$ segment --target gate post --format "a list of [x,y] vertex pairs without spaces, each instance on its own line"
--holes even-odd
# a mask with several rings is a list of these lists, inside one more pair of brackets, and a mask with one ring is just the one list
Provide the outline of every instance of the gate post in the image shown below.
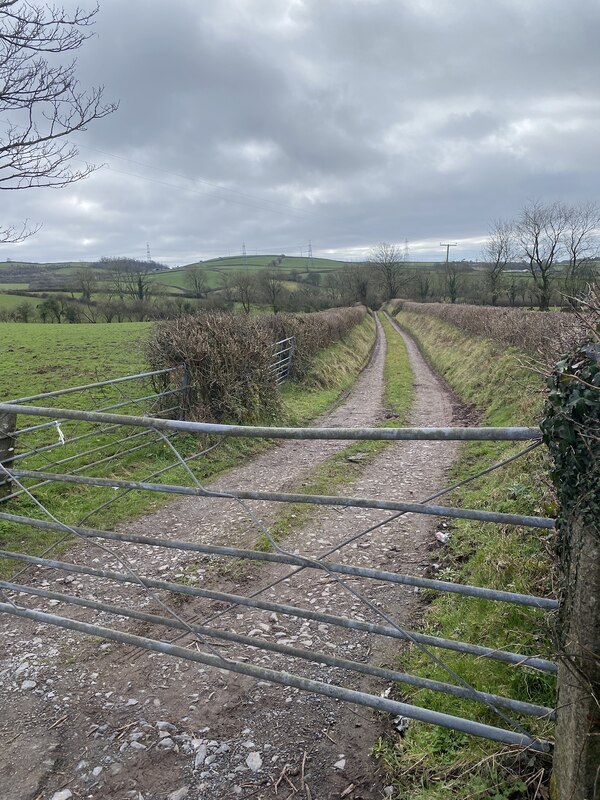
[[552,800],[598,800],[600,796],[600,344],[593,344],[582,348],[559,363],[548,380],[549,391],[542,431],[554,462],[552,474],[559,501],[557,525],[562,588],[558,635],[559,660],[556,740],[551,790]]
[[[12,465],[14,456],[15,440],[11,433],[16,430],[16,413],[0,412],[0,463],[4,464],[9,469]],[[0,501],[6,495],[11,493],[12,489],[11,482],[0,469]]]
[[186,420],[186,415],[189,409],[190,401],[190,371],[187,363],[183,363],[183,372],[180,393],[180,399],[179,420]]

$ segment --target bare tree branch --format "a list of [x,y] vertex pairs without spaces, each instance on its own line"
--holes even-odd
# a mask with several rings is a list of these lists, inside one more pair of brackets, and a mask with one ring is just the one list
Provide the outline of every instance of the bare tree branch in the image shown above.
[[[0,0],[0,191],[43,187],[63,187],[86,177],[97,168],[90,164],[75,168],[71,162],[78,153],[77,147],[67,139],[72,133],[85,130],[88,124],[115,111],[118,104],[102,102],[103,87],[82,90],[76,77],[76,59],[66,62],[60,56],[78,49],[92,34],[90,28],[98,11],[97,5],[90,12],[77,8],[69,14],[63,8],[36,4],[22,0]],[[25,225],[23,229],[4,226],[0,241],[19,241],[38,230]]]

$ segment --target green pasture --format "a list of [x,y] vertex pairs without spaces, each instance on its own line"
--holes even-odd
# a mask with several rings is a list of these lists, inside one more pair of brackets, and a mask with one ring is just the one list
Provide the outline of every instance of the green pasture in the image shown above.
[[[38,298],[27,297],[29,296],[4,294],[0,293],[0,310],[7,311],[11,311],[20,305],[25,302],[29,302],[35,307],[39,301]],[[4,327],[4,322],[0,328],[0,329]]]
[[0,326],[0,398],[12,398],[120,376],[143,370],[145,361],[142,348],[142,340],[150,328],[150,323],[135,323],[80,325],[29,323],[5,323]]
[[[180,269],[185,269],[191,266],[200,266],[207,269],[228,270],[235,270],[247,268],[264,269],[274,260],[278,259],[279,255],[248,255],[245,262],[242,255],[228,257],[218,258],[192,263]],[[306,271],[308,260],[307,256],[284,256],[281,262],[275,269]],[[345,266],[346,262],[321,258],[313,258],[312,267],[316,270],[327,270],[338,269]]]

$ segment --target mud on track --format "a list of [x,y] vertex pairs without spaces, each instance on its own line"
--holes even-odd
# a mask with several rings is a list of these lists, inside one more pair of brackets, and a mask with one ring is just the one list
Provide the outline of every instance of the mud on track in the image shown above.
[[[11,617],[0,619],[1,652],[0,797],[10,800],[50,800],[57,790],[90,800],[235,798],[380,799],[385,783],[369,750],[392,720],[359,707],[167,657],[106,643]],[[389,666],[400,653],[398,641],[239,606],[211,623],[216,627],[354,660]],[[356,466],[356,477],[341,494],[418,500],[442,486],[457,449],[454,443],[402,442],[389,445],[366,467]],[[253,546],[257,532],[240,505],[228,500],[186,497],[118,529],[206,543]],[[247,595],[286,575],[291,568],[276,564],[255,565],[236,578],[218,559],[134,545],[112,547],[142,575],[176,581],[186,574],[192,562],[203,587]],[[436,519],[407,514],[355,542],[334,557],[342,562],[423,575],[432,557]],[[300,488],[313,467],[347,445],[343,442],[285,441],[210,484],[214,489],[247,488],[276,491]],[[263,598],[334,614],[381,621],[327,574],[307,570],[265,592]],[[310,520],[280,544],[289,551],[315,556],[391,515],[378,510],[326,508],[312,514]],[[383,389],[385,342],[380,326],[372,359],[345,400],[317,423],[326,426],[372,425],[384,418]],[[316,663],[294,660],[272,653],[215,640],[215,649],[224,656],[376,693],[387,688],[383,682]],[[161,613],[139,588],[41,570],[30,570],[28,583],[47,584],[52,590]],[[448,425],[453,423],[453,402],[446,389],[427,366],[412,341],[405,336],[416,386],[410,425]],[[410,588],[353,578],[350,583],[405,627],[414,628],[420,613],[418,595]],[[152,637],[175,638],[177,633],[71,607],[20,597],[21,604]],[[172,599],[180,615],[201,622],[225,605],[200,598]],[[68,560],[123,571],[119,560],[86,543],[74,548]],[[267,525],[282,511],[276,504],[250,504]],[[177,643],[196,647],[188,634]]]

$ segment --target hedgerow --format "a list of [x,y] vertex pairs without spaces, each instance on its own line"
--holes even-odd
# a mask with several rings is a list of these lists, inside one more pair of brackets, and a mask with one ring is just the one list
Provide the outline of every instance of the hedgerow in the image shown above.
[[247,423],[266,419],[278,411],[280,402],[272,369],[275,343],[291,336],[295,337],[293,362],[290,377],[297,382],[305,377],[314,358],[320,350],[344,338],[352,328],[363,320],[367,312],[363,306],[328,310],[306,315],[282,314],[257,317],[220,312],[209,312],[162,322],[155,325],[146,349],[147,359],[154,370],[185,364],[190,384],[185,399],[187,418],[238,423]]
[[532,357],[544,363],[554,363],[559,355],[570,350],[586,337],[586,328],[581,318],[572,313],[562,312],[535,312],[513,309],[463,304],[417,303],[397,299],[391,301],[389,305],[390,311],[394,314],[404,311],[430,315],[455,326],[466,333],[491,339],[497,344],[514,347]]

